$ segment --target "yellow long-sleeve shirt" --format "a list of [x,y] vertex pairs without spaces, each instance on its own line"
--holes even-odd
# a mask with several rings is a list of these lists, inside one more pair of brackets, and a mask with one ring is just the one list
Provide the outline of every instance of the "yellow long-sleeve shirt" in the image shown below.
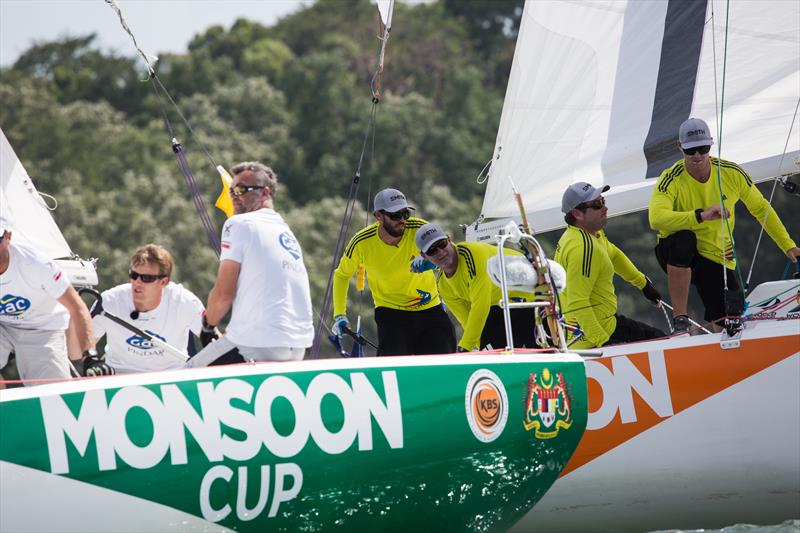
[[376,307],[386,307],[399,310],[418,311],[433,307],[441,303],[433,272],[429,271],[419,274],[410,272],[410,263],[419,252],[415,242],[416,230],[427,221],[412,217],[407,220],[404,233],[398,245],[390,245],[381,240],[378,234],[378,222],[373,223],[357,233],[348,244],[333,277],[333,315],[345,314],[346,310],[349,282],[360,263],[365,265],[370,289]]
[[719,264],[723,264],[730,269],[736,268],[729,234],[721,219],[701,222],[696,221],[695,209],[706,209],[720,202],[721,196],[718,174],[720,168],[724,204],[730,214],[728,221],[732,234],[735,221],[735,205],[740,199],[752,215],[760,222],[767,216],[763,227],[783,253],[796,246],[774,210],[756,187],[747,173],[735,163],[711,157],[711,176],[705,183],[698,182],[686,171],[684,160],[680,160],[662,173],[652,193],[649,208],[649,221],[652,229],[659,231],[658,239],[662,239],[678,231],[691,230],[696,234],[698,254]]
[[[497,247],[485,243],[463,242],[455,245],[458,255],[458,264],[455,272],[450,278],[442,274],[439,278],[439,288],[442,299],[462,326],[463,334],[458,346],[470,351],[479,348],[481,335],[491,306],[497,305],[502,296],[500,288],[492,282],[487,270],[487,260],[497,254]],[[527,301],[533,301],[535,294],[519,291],[509,291],[509,297]],[[517,251],[505,249],[505,255],[523,255]]]
[[[560,296],[561,307],[567,323],[581,327],[584,337],[573,344],[573,348],[590,348],[604,345],[616,328],[617,299],[613,283],[613,277],[615,273],[637,288],[643,288],[647,280],[621,250],[608,240],[602,230],[595,235],[573,226],[568,226],[557,245],[554,260],[565,268],[567,275],[566,287]],[[572,334],[568,334],[568,341],[572,339]]]

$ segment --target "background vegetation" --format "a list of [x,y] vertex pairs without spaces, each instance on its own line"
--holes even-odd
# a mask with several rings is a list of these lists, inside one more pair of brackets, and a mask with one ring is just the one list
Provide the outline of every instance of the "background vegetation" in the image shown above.
[[[217,265],[176,164],[161,113],[166,112],[189,157],[194,175],[210,207],[219,191],[219,179],[197,140],[226,168],[242,160],[260,160],[274,167],[281,179],[276,205],[303,244],[316,310],[321,304],[347,193],[358,161],[371,106],[370,83],[377,55],[378,12],[368,0],[321,0],[270,27],[242,18],[229,28],[214,26],[193,38],[186,54],[161,54],[157,72],[193,127],[198,139],[189,136],[173,109],[159,101],[145,77],[144,65],[132,54],[123,57],[97,49],[94,35],[68,37],[32,46],[12,67],[0,69],[0,125],[40,191],[57,196],[60,205],[54,215],[74,251],[85,258],[97,256],[101,290],[125,282],[130,253],[145,242],[158,242],[172,251],[178,263],[175,279],[205,299],[216,274]],[[375,133],[363,169],[357,209],[349,236],[373,219],[364,210],[376,191],[389,185],[405,191],[421,216],[441,224],[459,238],[458,224],[471,222],[479,215],[483,188],[475,179],[492,154],[523,0],[474,1],[442,0],[428,4],[396,6]],[[612,220],[607,233],[666,294],[666,281],[651,254],[655,239],[643,213]],[[664,317],[624,282],[620,283],[620,312],[666,328]],[[768,240],[762,248],[753,282],[779,277],[787,261]],[[745,215],[737,223],[738,249],[745,272],[749,266],[757,232],[755,222]],[[351,290],[350,315],[362,314],[366,336],[374,338],[371,296]],[[798,217],[787,216],[796,201],[778,190],[775,204],[793,235],[798,235]],[[543,236],[550,255],[560,232]],[[214,222],[221,228],[225,216],[213,208]]]

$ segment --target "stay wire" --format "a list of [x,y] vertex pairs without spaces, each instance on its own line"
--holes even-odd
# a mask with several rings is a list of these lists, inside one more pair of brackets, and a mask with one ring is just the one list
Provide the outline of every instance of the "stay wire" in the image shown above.
[[791,134],[795,124],[800,106],[800,97],[798,99],[789,129],[784,148],[779,162],[775,177],[773,180],[773,186],[768,201],[770,208],[765,213],[761,221],[759,234],[753,255],[753,259],[751,263],[747,278],[747,285],[749,285],[756,261],[758,252],[764,231],[764,225],[769,215],[777,185],[781,177],[781,170],[791,137]]
[[344,213],[331,263],[329,270],[328,279],[319,315],[313,343],[309,357],[313,359],[318,357],[325,326],[325,322],[329,313],[332,293],[333,274],[343,253],[346,242],[347,233],[350,227],[357,198],[357,193],[361,178],[361,172],[371,132],[375,124],[379,100],[373,98],[369,119],[365,131],[362,148],[357,167],[350,185]]
[[724,202],[725,197],[721,177],[722,147],[727,59],[729,24],[730,0],[726,0],[725,24],[722,65],[722,76],[721,89],[717,98],[718,91],[716,89],[719,85],[717,78],[717,68],[715,20],[714,4],[713,0],[711,0],[711,18],[712,46],[714,62],[715,108],[718,135],[717,144],[717,183],[720,196],[721,221],[725,229],[721,236],[722,264],[723,290],[723,297],[727,302],[728,283],[727,276],[725,234],[730,240],[732,262],[734,261],[736,274],[740,282],[740,291],[745,294],[746,289],[737,256],[735,243]]
[[[213,168],[217,167],[216,162],[206,147],[198,137],[177,104],[159,78],[149,56],[140,48],[134,35],[124,18],[120,8],[115,0],[104,0],[115,11],[124,30],[130,37],[135,47],[147,66],[148,78],[155,92],[164,123],[170,137],[173,151],[177,159],[179,168],[184,177],[197,212],[206,233],[210,245],[216,256],[220,257],[220,241],[204,200],[200,192],[183,149],[176,136],[164,104],[163,97],[167,98],[174,108],[189,132],[191,137],[202,149]],[[153,56],[157,62],[157,57]]]

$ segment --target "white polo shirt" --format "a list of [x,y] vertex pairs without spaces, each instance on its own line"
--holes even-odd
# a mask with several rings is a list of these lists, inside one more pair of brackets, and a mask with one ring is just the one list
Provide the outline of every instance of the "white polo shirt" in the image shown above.
[[[199,335],[202,323],[203,304],[195,295],[181,285],[170,282],[163,290],[160,305],[151,311],[139,313],[136,319],[129,318],[135,309],[132,296],[132,287],[130,282],[102,292],[103,308],[112,314],[126,321],[149,334],[161,339],[186,354],[190,331]],[[93,326],[96,337],[100,339],[105,334],[107,338],[105,352],[106,362],[118,372],[123,373],[155,371],[183,367],[184,363],[142,337],[102,316],[98,315],[93,318]]]
[[26,245],[10,243],[8,248],[9,256],[9,267],[0,277],[0,323],[22,329],[39,330],[65,330],[69,322],[69,311],[57,301],[70,286],[68,279],[56,263],[35,249]]
[[253,212],[235,215],[228,219],[223,227],[220,261],[231,260],[241,264],[230,322],[225,333],[228,339],[236,345],[251,347],[286,347],[305,348],[311,346],[314,334],[309,283],[300,245],[289,227],[278,213],[266,207]]

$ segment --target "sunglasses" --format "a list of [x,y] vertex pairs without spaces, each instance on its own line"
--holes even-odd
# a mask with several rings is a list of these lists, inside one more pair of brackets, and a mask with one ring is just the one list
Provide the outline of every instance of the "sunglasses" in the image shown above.
[[266,186],[248,185],[244,185],[240,184],[229,188],[229,193],[231,196],[238,197],[243,195],[253,190],[264,189]]
[[129,270],[129,278],[134,281],[138,279],[145,283],[150,283],[154,282],[159,279],[167,277],[166,275],[162,275],[160,274],[156,275],[152,274],[142,274],[137,272],[133,270]]
[[578,208],[581,210],[585,210],[589,208],[599,210],[605,207],[605,200],[602,196],[590,202],[585,202],[581,204]]
[[405,210],[393,213],[388,212],[382,210],[381,212],[392,220],[394,221],[398,221],[401,219],[408,220],[411,214],[409,210]]
[[708,145],[703,146],[699,146],[692,148],[686,149],[682,149],[683,153],[687,155],[693,155],[697,153],[702,154],[708,154],[712,146]]
[[429,247],[426,255],[430,256],[434,255],[445,248],[449,242],[448,239],[443,239],[436,242]]

